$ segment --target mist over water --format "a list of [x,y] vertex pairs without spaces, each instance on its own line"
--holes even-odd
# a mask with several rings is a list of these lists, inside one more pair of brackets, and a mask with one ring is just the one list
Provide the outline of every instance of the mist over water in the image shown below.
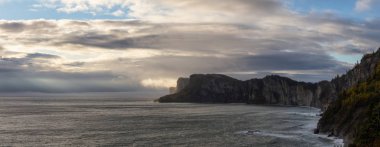
[[237,104],[181,104],[175,103],[167,104],[155,103],[150,100],[142,100],[126,98],[112,98],[70,97],[0,97],[0,146],[334,146],[334,140],[312,133],[319,118],[316,115],[319,109],[300,107],[280,107]]

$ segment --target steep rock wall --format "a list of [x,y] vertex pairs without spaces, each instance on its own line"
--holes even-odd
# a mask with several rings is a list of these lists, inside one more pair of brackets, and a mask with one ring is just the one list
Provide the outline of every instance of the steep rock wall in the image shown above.
[[364,55],[361,62],[355,66],[352,70],[348,71],[345,75],[339,76],[330,81],[323,81],[316,83],[310,83],[300,82],[284,77],[272,75],[261,79],[253,79],[245,81],[241,81],[224,75],[216,74],[195,74],[190,76],[190,78],[179,78],[177,85],[177,93],[165,96],[158,99],[159,102],[188,102],[211,103],[234,103],[265,104],[278,104],[283,105],[306,106],[318,107],[324,109],[328,106],[328,104],[336,100],[339,93],[346,89],[355,85],[369,78],[374,74],[376,65],[380,60],[380,49],[376,53]]

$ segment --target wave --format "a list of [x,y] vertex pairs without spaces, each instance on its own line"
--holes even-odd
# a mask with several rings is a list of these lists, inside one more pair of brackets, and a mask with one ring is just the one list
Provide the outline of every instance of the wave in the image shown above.
[[303,112],[286,112],[286,114],[295,115],[305,116],[310,117],[319,117],[319,113],[314,113],[316,112],[312,113],[314,112],[307,113]]
[[247,130],[243,131],[239,131],[235,134],[244,135],[261,136],[279,138],[296,140],[301,139],[305,137],[305,135],[310,137],[312,136],[316,136],[311,138],[317,138],[325,140],[329,142],[331,142],[334,147],[343,147],[344,145],[343,139],[342,139],[335,137],[329,137],[325,135],[321,134],[315,134],[310,131],[296,131],[291,133],[287,132],[288,133],[284,132],[280,131],[281,132],[275,132],[256,130]]
[[265,136],[280,138],[292,138],[297,137],[293,135],[279,134],[281,133],[266,132],[258,130],[248,130],[246,131],[240,131],[235,133],[237,134],[246,135],[250,135]]

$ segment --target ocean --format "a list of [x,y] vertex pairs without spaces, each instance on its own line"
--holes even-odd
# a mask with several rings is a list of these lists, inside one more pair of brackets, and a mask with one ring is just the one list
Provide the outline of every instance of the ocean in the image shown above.
[[304,107],[263,106],[240,104],[202,104],[180,103],[156,103],[149,99],[96,97],[54,96],[47,96],[43,97],[0,97],[0,146],[166,146],[212,146],[218,147],[223,146],[229,147],[238,146],[267,146],[280,147],[307,146],[312,147],[341,145],[341,140],[313,134],[313,130],[319,118],[319,109]]

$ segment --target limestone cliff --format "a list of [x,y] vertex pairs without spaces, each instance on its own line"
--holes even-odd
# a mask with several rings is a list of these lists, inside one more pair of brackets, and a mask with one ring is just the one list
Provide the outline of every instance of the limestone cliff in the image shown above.
[[268,76],[262,79],[253,79],[245,81],[241,81],[224,75],[214,74],[197,74],[191,75],[189,79],[183,78],[179,78],[177,85],[177,93],[165,96],[158,99],[159,102],[174,102],[225,103],[238,103],[261,104],[278,104],[285,105],[308,106],[323,108],[331,102],[335,101],[339,93],[348,88],[358,83],[367,79],[373,75],[376,66],[380,58],[380,50],[375,53],[366,55],[361,59],[361,63],[356,65],[353,69],[347,72],[347,74],[337,77],[330,81],[323,81],[316,83],[308,83],[295,81],[286,77],[274,76]]
[[268,76],[262,79],[255,79],[244,82],[247,83],[248,103],[259,104],[272,104],[291,105],[314,106],[320,106],[320,102],[315,100],[321,96],[321,87],[317,84],[308,83],[300,82],[295,81],[288,78],[277,76]]
[[[210,103],[240,103],[263,104],[299,105],[302,106],[313,106],[320,107],[324,98],[331,97],[334,92],[330,89],[333,89],[330,83],[326,81],[318,83],[312,83],[298,82],[285,77],[275,76],[268,76],[262,79],[254,79],[246,81],[241,81],[224,75],[216,74],[195,74],[190,76],[187,85],[179,89],[182,89],[174,94],[168,95],[160,98],[158,102],[187,102]],[[181,83],[179,79],[178,83]]]

